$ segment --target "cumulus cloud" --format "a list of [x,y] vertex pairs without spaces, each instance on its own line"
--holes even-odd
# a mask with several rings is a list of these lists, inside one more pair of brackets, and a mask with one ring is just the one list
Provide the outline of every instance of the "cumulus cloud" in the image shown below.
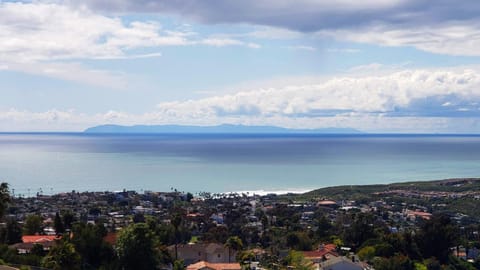
[[374,76],[370,75],[334,77],[318,83],[267,88],[193,100],[160,103],[155,110],[142,114],[133,114],[116,111],[111,111],[101,114],[88,115],[71,111],[61,111],[33,112],[14,110],[0,112],[0,127],[5,130],[12,128],[30,130],[80,130],[93,125],[110,123],[127,125],[142,124],[167,124],[212,125],[226,123],[252,125],[272,125],[296,128],[349,127],[372,132],[480,132],[480,72],[476,67],[441,70],[403,70]]
[[[322,35],[331,35],[338,39],[392,46],[413,46],[419,49],[435,53],[459,55],[480,55],[479,46],[480,2],[473,0],[456,1],[442,0],[433,2],[425,0],[379,0],[357,1],[346,0],[328,1],[317,1],[303,0],[295,1],[273,0],[246,0],[242,1],[230,0],[207,1],[197,0],[181,0],[177,1],[163,0],[142,0],[136,1],[130,0],[93,0],[81,1],[72,0],[68,2],[76,5],[85,3],[93,8],[114,12],[123,11],[173,13],[206,23],[245,23],[269,26],[270,30],[256,31],[252,34],[258,37],[296,36],[290,32],[320,33]],[[275,30],[276,28],[293,30]]]
[[[100,59],[125,57],[129,50],[138,48],[168,46],[177,46],[203,44],[216,46],[237,45],[249,45],[238,40],[232,39],[213,39],[207,38],[191,39],[196,34],[188,31],[173,31],[162,27],[157,21],[135,21],[126,23],[119,17],[110,17],[96,13],[86,7],[74,8],[70,6],[53,3],[41,3],[1,2],[0,9],[0,59],[7,59],[19,62],[28,62],[42,60],[74,59],[85,58]],[[146,54],[138,57],[150,56]]]
[[122,17],[102,15],[84,6],[80,7],[74,7],[58,2],[49,1],[45,2],[36,1],[31,3],[13,2],[0,2],[0,66],[0,70],[9,70],[30,73],[101,86],[116,87],[126,79],[117,74],[106,71],[93,70],[85,66],[70,62],[88,59],[132,59],[162,56],[160,52],[137,54],[131,52],[137,49],[146,48],[156,48],[164,46],[190,46],[200,44],[211,46],[224,46],[235,45],[258,49],[260,45],[233,39],[214,39],[199,37],[187,29],[175,31],[163,28],[157,21],[137,21],[125,22]]
[[166,45],[184,45],[188,42],[182,33],[162,31],[161,26],[154,22],[143,22],[135,21],[127,24],[118,18],[105,16],[94,13],[87,8],[77,9],[57,4],[2,2],[0,6],[0,55],[0,59],[21,62],[83,58],[114,58],[124,56],[126,51],[133,48]]
[[[430,70],[407,70],[379,76],[349,77],[332,78],[320,84],[292,85],[281,88],[268,88],[251,91],[240,92],[232,95],[219,96],[181,102],[162,103],[158,105],[159,111],[166,115],[170,115],[182,118],[188,116],[196,118],[217,116],[258,115],[268,117],[278,115],[290,117],[302,117],[335,116],[345,114],[380,114],[393,116],[408,115],[420,116],[446,112],[444,106],[438,106],[448,101],[455,102],[460,106],[469,108],[469,112],[480,116],[480,109],[474,101],[480,101],[480,74],[473,69],[440,71]],[[465,111],[461,111],[456,108],[449,108],[448,114],[452,116],[465,114]]]

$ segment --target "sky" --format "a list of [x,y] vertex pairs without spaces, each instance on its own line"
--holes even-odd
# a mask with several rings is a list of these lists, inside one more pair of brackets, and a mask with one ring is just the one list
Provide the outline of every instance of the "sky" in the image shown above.
[[136,125],[141,124],[217,125],[222,124],[269,125],[293,128],[352,128],[377,133],[480,133],[480,2],[476,0],[363,0],[290,0],[64,0],[0,1],[0,131],[81,131],[92,126],[104,124]]

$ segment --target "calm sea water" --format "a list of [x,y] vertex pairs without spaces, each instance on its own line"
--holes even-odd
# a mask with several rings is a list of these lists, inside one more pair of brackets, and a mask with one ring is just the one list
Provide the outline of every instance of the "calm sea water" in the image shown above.
[[119,190],[123,189],[168,191],[173,188],[192,192],[205,191],[216,192],[261,190],[272,191],[300,191],[335,185],[386,183],[398,181],[427,180],[461,177],[480,177],[480,136],[457,135],[453,136],[439,135],[98,135],[76,134],[0,134],[0,181],[9,182],[16,194],[33,195],[38,192],[46,194],[73,190],[88,191]]

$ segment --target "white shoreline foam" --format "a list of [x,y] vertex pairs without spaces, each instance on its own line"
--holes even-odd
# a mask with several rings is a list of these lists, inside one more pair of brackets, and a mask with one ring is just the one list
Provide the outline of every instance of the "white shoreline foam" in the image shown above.
[[278,190],[265,190],[261,189],[259,190],[253,190],[237,191],[225,192],[225,194],[246,194],[250,196],[254,195],[258,195],[263,196],[270,194],[282,195],[290,193],[293,194],[300,194],[308,192],[314,190],[312,189],[298,189]]

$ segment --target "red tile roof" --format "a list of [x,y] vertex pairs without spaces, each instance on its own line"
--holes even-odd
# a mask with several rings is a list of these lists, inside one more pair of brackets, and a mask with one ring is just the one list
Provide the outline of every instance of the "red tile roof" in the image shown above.
[[205,261],[201,261],[194,264],[189,265],[186,270],[198,270],[203,269],[222,270],[240,270],[242,269],[239,263],[210,263]]
[[318,251],[304,251],[303,254],[306,259],[320,259],[324,257],[325,256],[331,256],[338,257],[338,255],[336,252],[328,250],[322,250]]
[[334,251],[336,249],[336,245],[334,244],[328,244],[324,245],[323,249],[330,251]]
[[24,235],[26,236],[22,236],[22,242],[25,243],[36,243],[49,242],[61,239],[61,236],[49,235]]

